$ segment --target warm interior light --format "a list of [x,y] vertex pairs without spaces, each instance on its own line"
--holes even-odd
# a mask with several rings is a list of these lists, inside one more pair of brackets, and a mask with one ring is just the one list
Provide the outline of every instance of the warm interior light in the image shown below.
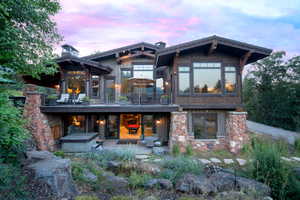
[[54,87],[58,90],[60,87],[60,85],[55,85]]
[[78,94],[80,93],[80,89],[78,88],[76,88],[75,93]]
[[166,87],[169,83],[167,82],[165,82]]
[[68,92],[69,94],[73,92],[74,91],[70,88],[68,88],[67,90],[67,94]]
[[76,116],[73,116],[73,119],[72,124],[76,126],[80,126],[80,121],[77,121],[77,120]]
[[105,124],[105,120],[97,120],[96,122],[100,125],[104,125]]
[[156,120],[156,124],[158,125],[162,123],[161,122],[160,120]]

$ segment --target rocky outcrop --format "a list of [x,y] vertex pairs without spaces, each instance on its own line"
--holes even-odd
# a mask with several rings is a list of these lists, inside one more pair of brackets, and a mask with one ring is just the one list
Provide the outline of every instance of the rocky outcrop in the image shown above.
[[53,155],[52,153],[45,151],[33,151],[31,152],[27,152],[28,161],[27,166],[29,169],[33,170],[34,174],[35,174],[34,178],[42,182],[48,184],[54,194],[59,198],[65,198],[69,199],[77,195],[77,191],[71,175],[71,161],[68,159],[62,159]]
[[145,185],[146,188],[156,188],[169,190],[170,189],[173,187],[172,182],[167,179],[150,179]]
[[101,179],[101,187],[106,190],[113,193],[120,194],[128,193],[129,189],[129,183],[126,178],[117,176],[111,173],[103,173]]
[[245,193],[249,192],[250,193],[254,192],[262,196],[266,196],[270,195],[270,188],[266,185],[257,181],[241,177],[235,176],[230,173],[221,172],[217,172],[208,177],[202,176],[198,176],[191,174],[187,174],[177,181],[176,190],[182,192],[186,193],[201,194],[209,195],[210,194],[214,194],[222,192],[235,191],[242,191]]

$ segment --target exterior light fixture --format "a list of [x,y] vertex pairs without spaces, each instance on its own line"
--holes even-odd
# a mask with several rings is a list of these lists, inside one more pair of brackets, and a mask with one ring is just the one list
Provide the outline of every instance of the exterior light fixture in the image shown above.
[[156,125],[157,125],[161,124],[161,120],[156,120]]
[[102,126],[105,125],[105,120],[97,120],[97,123]]

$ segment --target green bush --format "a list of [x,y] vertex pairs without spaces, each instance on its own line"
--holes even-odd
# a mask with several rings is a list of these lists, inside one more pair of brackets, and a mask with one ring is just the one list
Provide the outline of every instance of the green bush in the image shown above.
[[184,174],[189,173],[197,175],[201,174],[203,171],[203,166],[198,162],[190,157],[180,156],[173,158],[169,159],[171,158],[164,159],[161,163],[162,167],[165,168],[160,174],[160,177],[164,177],[165,178],[169,176],[169,178],[167,178],[173,182],[174,182],[183,176]]
[[1,164],[0,162],[0,199],[10,200],[23,199],[27,199],[25,198],[28,194],[28,193],[25,188],[25,181],[26,181],[25,177],[21,175],[21,173],[20,168],[17,167],[10,164]]
[[82,163],[78,162],[72,162],[71,167],[72,176],[75,181],[84,182],[85,182],[84,176],[83,175],[84,167]]
[[193,148],[192,145],[191,146],[190,144],[186,146],[186,149],[185,154],[188,156],[193,156],[194,154]]
[[64,151],[57,151],[53,153],[55,154],[53,155],[63,158],[65,158],[65,154]]
[[149,181],[152,177],[151,175],[147,174],[139,174],[135,172],[132,172],[128,178],[129,184],[133,189],[134,187],[134,189],[139,187],[143,187],[147,181]]
[[21,111],[12,105],[12,104],[8,98],[8,95],[4,92],[0,90],[0,147],[0,161],[7,163],[17,163],[18,161],[17,159],[19,154],[24,151],[25,146],[24,141],[29,137],[28,131],[24,128],[25,122],[23,119]]
[[83,196],[78,196],[74,199],[77,200],[100,200],[100,199],[94,196],[93,196],[81,195]]
[[178,144],[174,144],[172,147],[172,154],[175,156],[179,156],[181,152],[180,153],[180,148]]
[[300,155],[300,138],[299,138],[295,140],[294,145],[294,149],[296,154],[299,155]]
[[286,192],[290,170],[288,166],[281,160],[281,150],[278,145],[259,141],[256,141],[253,145],[252,159],[253,159],[252,165],[251,165],[249,170],[250,176],[257,180],[257,181],[262,182],[270,186],[272,190],[272,197],[276,199],[282,199],[286,196]]

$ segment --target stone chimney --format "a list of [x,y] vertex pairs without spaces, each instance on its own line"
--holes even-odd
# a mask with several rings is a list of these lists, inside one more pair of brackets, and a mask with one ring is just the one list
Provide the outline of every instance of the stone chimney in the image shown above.
[[62,51],[61,56],[66,56],[66,55],[78,57],[79,53],[79,51],[72,46],[67,44],[63,44],[65,45],[62,45]]
[[166,47],[166,43],[161,41],[160,42],[156,42],[155,45],[156,46],[160,49],[165,48]]

